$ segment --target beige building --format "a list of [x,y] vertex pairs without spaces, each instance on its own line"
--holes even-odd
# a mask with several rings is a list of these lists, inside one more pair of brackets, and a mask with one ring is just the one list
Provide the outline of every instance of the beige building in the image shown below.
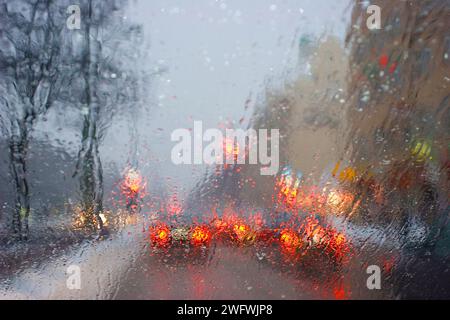
[[[257,128],[279,128],[281,137],[280,160],[280,166],[287,164],[291,166],[293,170],[303,175],[302,185],[313,185],[317,183],[324,172],[331,169],[339,160],[340,152],[344,147],[344,142],[341,137],[346,125],[346,93],[348,66],[348,60],[343,47],[336,38],[328,37],[320,40],[314,40],[314,46],[308,48],[309,59],[302,57],[299,61],[309,64],[301,68],[308,70],[306,74],[300,74],[295,81],[285,84],[283,90],[267,90],[263,104],[257,112],[256,121],[253,125]],[[274,177],[260,176],[257,166],[244,166],[242,171],[243,179],[250,177],[255,180],[254,185],[244,185],[241,196],[244,200],[258,204],[270,204],[273,198],[275,181]]]
[[450,3],[446,1],[399,1],[382,0],[370,2],[381,7],[381,30],[369,30],[366,25],[367,14],[362,2],[356,2],[352,14],[352,19],[346,41],[351,50],[350,67],[349,92],[351,99],[347,115],[348,122],[347,143],[343,157],[356,166],[369,167],[374,173],[374,181],[370,184],[382,186],[387,206],[393,206],[396,201],[397,210],[402,212],[406,208],[430,221],[439,210],[436,205],[445,210],[448,205],[449,185],[450,100]]

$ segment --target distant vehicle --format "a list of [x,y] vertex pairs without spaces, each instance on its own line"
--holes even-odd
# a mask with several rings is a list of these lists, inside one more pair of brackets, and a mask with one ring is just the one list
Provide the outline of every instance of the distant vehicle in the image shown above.
[[158,223],[149,227],[149,238],[152,250],[156,252],[177,252],[185,258],[189,257],[194,258],[199,256],[206,257],[210,249],[218,244],[234,247],[264,247],[277,250],[294,258],[309,255],[321,255],[339,263],[350,253],[350,243],[345,235],[331,228],[322,227],[317,219],[308,216],[300,225],[289,227],[282,218],[276,224],[253,226],[244,219],[232,217],[234,218],[216,218],[208,223],[173,225]]

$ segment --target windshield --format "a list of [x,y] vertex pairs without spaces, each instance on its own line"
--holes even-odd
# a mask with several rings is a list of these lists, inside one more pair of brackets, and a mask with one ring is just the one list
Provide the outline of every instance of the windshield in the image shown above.
[[301,0],[101,1],[0,0],[0,179],[0,298],[83,299],[419,299],[450,298],[449,272],[450,242],[449,216],[450,80],[450,7],[448,1],[320,1]]

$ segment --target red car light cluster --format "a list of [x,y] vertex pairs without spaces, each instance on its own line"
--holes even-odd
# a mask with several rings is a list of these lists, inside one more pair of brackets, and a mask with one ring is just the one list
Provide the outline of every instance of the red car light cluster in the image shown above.
[[247,225],[239,223],[240,224],[237,224],[233,225],[233,229],[234,235],[238,240],[242,240],[247,235],[249,231],[249,227]]
[[294,250],[299,246],[301,241],[299,236],[293,230],[285,229],[280,232],[280,236],[279,240],[282,247],[288,250]]
[[208,244],[211,239],[211,233],[207,226],[197,226],[193,228],[191,236],[191,240],[194,245],[203,245]]
[[[227,222],[221,219],[216,219],[212,221],[210,225],[206,224],[191,227],[175,228],[172,230],[166,225],[155,226],[150,228],[150,236],[153,246],[164,247],[170,246],[172,243],[189,243],[195,246],[207,246],[212,240],[229,242],[234,243],[239,245],[244,244],[250,245],[256,242],[262,242],[269,244],[278,243],[283,250],[284,253],[293,254],[300,252],[305,252],[311,248],[317,248],[328,254],[340,259],[349,252],[349,243],[345,235],[331,228],[322,227],[316,219],[309,217],[305,222],[298,230],[293,228],[274,229],[270,228],[260,229],[254,229],[242,220],[235,220]],[[185,230],[184,236],[179,236],[179,230]],[[171,232],[174,232],[173,237]]]
[[150,236],[152,244],[159,246],[165,246],[169,245],[171,241],[171,237],[170,230],[167,226],[163,225],[159,225],[161,226],[156,226],[151,228],[150,231]]
[[139,172],[137,170],[130,168],[125,174],[124,178],[121,185],[122,193],[128,196],[131,196],[135,195],[141,191],[142,189],[146,187],[146,184],[143,179]]

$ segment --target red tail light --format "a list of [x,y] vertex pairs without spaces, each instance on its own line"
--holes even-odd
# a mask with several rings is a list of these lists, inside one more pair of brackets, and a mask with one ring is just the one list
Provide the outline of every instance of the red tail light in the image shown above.
[[346,238],[344,234],[340,233],[337,233],[333,235],[333,241],[335,245],[339,247],[340,246],[344,245],[346,242]]
[[287,249],[294,249],[300,245],[300,237],[294,231],[287,229],[285,229],[281,231],[280,236],[280,242],[283,247]]
[[205,226],[197,226],[192,230],[192,234],[191,239],[193,244],[196,245],[204,245],[208,243],[211,239],[211,233],[209,229]]
[[163,225],[159,226],[158,226],[151,228],[151,232],[150,235],[152,243],[157,245],[160,246],[165,246],[169,244],[171,240],[170,230],[167,226]]
[[139,172],[134,169],[129,169],[125,175],[123,183],[122,188],[125,193],[129,193],[130,195],[138,193],[140,191],[144,184],[142,178],[139,173]]
[[238,240],[243,240],[249,232],[250,228],[247,225],[240,223],[233,225],[233,230]]

